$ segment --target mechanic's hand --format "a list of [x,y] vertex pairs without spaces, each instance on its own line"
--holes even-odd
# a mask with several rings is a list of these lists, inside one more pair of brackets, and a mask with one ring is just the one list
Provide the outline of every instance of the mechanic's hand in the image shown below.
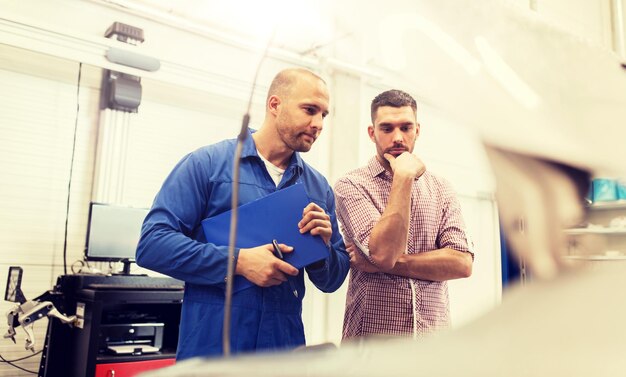
[[[243,276],[251,282],[262,287],[267,287],[281,284],[287,280],[287,275],[295,276],[299,273],[298,269],[278,258],[273,253],[273,248],[272,244],[266,244],[254,248],[240,249],[239,255],[235,269],[235,274]],[[282,253],[287,253],[292,252],[294,248],[283,244],[279,244]]]
[[310,232],[311,235],[321,236],[325,244],[329,245],[332,234],[332,229],[329,215],[325,213],[323,209],[314,203],[310,203],[304,208],[302,220],[297,224],[300,229],[300,233]]

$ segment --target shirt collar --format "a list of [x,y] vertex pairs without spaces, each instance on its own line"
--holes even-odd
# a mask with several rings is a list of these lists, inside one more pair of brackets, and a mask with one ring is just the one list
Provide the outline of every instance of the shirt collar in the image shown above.
[[381,175],[385,175],[386,172],[388,177],[392,175],[388,172],[386,170],[383,166],[378,160],[376,156],[373,156],[369,161],[367,165],[367,166],[372,177],[375,177]]
[[253,138],[252,137],[252,133],[256,132],[256,130],[248,129],[248,134],[243,144],[241,158],[246,158],[252,156],[257,156],[258,158],[258,155],[255,143]]
[[[257,151],[256,145],[252,137],[252,133],[256,132],[256,130],[250,129],[248,131],[248,135],[244,142],[242,149],[242,153],[241,158],[245,158],[253,156],[259,158]],[[291,157],[289,165],[286,170],[290,169],[294,165],[298,168],[298,172],[301,173],[304,167],[304,163],[302,158],[299,152],[294,152]]]

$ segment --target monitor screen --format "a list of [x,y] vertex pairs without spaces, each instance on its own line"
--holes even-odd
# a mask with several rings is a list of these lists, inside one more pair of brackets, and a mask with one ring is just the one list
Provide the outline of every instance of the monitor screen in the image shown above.
[[125,259],[134,260],[136,248],[140,237],[141,228],[143,221],[148,213],[148,209],[140,208],[134,208],[110,204],[91,203],[85,254],[87,260],[114,261],[119,261]]

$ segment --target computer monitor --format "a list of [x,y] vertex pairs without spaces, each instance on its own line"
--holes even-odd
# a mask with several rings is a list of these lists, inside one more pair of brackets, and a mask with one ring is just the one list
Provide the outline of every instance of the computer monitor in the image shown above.
[[5,301],[13,302],[22,304],[26,302],[26,300],[21,288],[22,275],[23,271],[21,267],[15,266],[9,267],[9,271],[5,293]]
[[129,273],[130,263],[134,262],[136,249],[140,237],[141,227],[148,212],[146,208],[135,208],[112,204],[90,203],[89,221],[85,251],[85,260],[101,261],[124,262],[124,273]]

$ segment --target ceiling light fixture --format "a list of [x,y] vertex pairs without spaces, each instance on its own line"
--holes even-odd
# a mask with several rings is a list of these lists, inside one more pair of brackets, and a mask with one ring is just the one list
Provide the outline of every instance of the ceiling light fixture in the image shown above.
[[484,64],[489,74],[497,80],[503,88],[521,104],[528,109],[534,109],[538,107],[541,101],[540,96],[512,69],[489,43],[484,37],[480,36],[475,38],[476,46],[482,58]]

